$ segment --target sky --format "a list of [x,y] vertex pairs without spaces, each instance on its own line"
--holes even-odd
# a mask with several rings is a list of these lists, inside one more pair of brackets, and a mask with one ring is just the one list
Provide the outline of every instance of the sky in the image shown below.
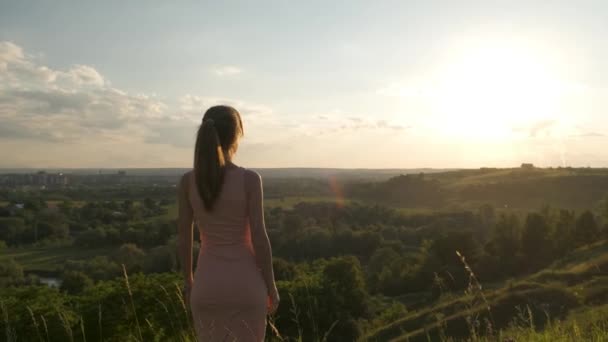
[[205,109],[216,104],[233,105],[243,116],[245,134],[234,162],[247,167],[442,168],[509,167],[526,162],[542,166],[577,166],[608,167],[608,4],[604,1],[244,1],[0,1],[0,168],[65,168],[192,167],[195,134]]

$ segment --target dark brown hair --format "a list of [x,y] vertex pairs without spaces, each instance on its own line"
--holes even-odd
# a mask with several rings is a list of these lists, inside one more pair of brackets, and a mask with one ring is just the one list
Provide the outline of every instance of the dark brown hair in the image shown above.
[[239,137],[243,135],[243,127],[241,118],[239,112],[232,107],[220,105],[209,108],[205,113],[201,124],[197,134],[194,159],[194,170],[197,189],[206,209],[211,211],[220,193],[223,183],[226,163],[235,151]]

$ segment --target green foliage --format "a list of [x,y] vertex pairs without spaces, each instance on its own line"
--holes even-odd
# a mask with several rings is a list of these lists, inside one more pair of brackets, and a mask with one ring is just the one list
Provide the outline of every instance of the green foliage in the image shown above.
[[81,293],[85,289],[93,285],[92,280],[85,273],[78,271],[67,271],[62,274],[61,290],[66,292],[70,294],[77,294]]
[[[137,275],[132,277],[102,282],[84,288],[80,296],[72,296],[47,287],[35,286],[18,288],[0,289],[2,308],[7,319],[0,323],[0,331],[14,331],[19,340],[30,341],[38,340],[43,336],[43,340],[56,341],[74,340],[78,341],[91,340],[121,341],[130,340],[159,341],[173,340],[186,341],[194,341],[188,314],[177,286],[179,278],[173,274],[150,276]],[[127,304],[129,298],[133,300],[135,311]]]
[[575,239],[575,224],[576,216],[573,211],[565,210],[561,209],[559,212],[553,236],[553,240],[555,245],[557,255],[564,255],[567,251],[573,247],[573,239]]
[[600,230],[598,225],[592,212],[586,211],[580,215],[576,221],[574,238],[576,242],[579,246],[597,241],[600,236]]
[[542,266],[547,265],[550,261],[553,248],[550,238],[550,227],[546,221],[545,217],[537,213],[529,213],[526,220],[522,235],[522,250],[524,254],[528,259],[529,270],[535,270]]
[[294,264],[287,261],[281,258],[273,258],[273,268],[276,281],[290,281],[294,279],[299,276],[299,271],[298,267]]
[[10,245],[17,244],[20,239],[26,234],[25,222],[23,218],[19,217],[0,217],[0,239],[4,241]]
[[145,273],[162,273],[169,272],[177,270],[177,259],[176,255],[175,250],[170,244],[166,246],[161,246],[155,247],[149,250],[142,263],[142,268]]
[[129,270],[140,270],[145,256],[145,252],[136,245],[132,243],[122,244],[121,246],[114,256],[115,261],[119,264],[125,265]]
[[341,257],[315,263],[308,270],[302,269],[293,281],[279,281],[279,290],[284,302],[279,308],[276,319],[276,323],[284,337],[297,338],[307,341],[312,341],[326,335],[327,341],[355,340],[361,333],[358,321],[367,317],[370,304],[360,264],[355,257]]
[[0,264],[0,286],[8,286],[18,284],[23,281],[24,277],[23,267],[12,259],[8,259]]
[[70,271],[81,272],[85,274],[93,280],[111,280],[121,275],[121,268],[119,264],[104,256],[98,256],[88,260],[68,260],[64,267],[64,271]]

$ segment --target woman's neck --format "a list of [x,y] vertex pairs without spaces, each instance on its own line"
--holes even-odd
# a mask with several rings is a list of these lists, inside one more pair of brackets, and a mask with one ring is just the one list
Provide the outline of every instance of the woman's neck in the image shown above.
[[232,162],[232,160],[226,160],[225,165],[226,168],[234,168],[238,167],[237,165]]

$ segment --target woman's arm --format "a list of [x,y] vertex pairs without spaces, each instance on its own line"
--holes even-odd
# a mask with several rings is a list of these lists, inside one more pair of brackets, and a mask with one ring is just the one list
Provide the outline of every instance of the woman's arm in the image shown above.
[[272,254],[270,242],[267,233],[264,220],[263,201],[263,193],[261,177],[253,171],[247,170],[245,176],[248,198],[248,210],[251,233],[252,241],[257,262],[261,269],[262,275],[267,287],[269,296],[274,297],[277,293],[272,263]]
[[193,283],[192,266],[193,226],[192,228],[193,218],[193,212],[188,197],[188,184],[187,173],[181,179],[178,188],[178,235],[177,244],[178,250],[177,252],[184,277],[185,286],[188,290]]

